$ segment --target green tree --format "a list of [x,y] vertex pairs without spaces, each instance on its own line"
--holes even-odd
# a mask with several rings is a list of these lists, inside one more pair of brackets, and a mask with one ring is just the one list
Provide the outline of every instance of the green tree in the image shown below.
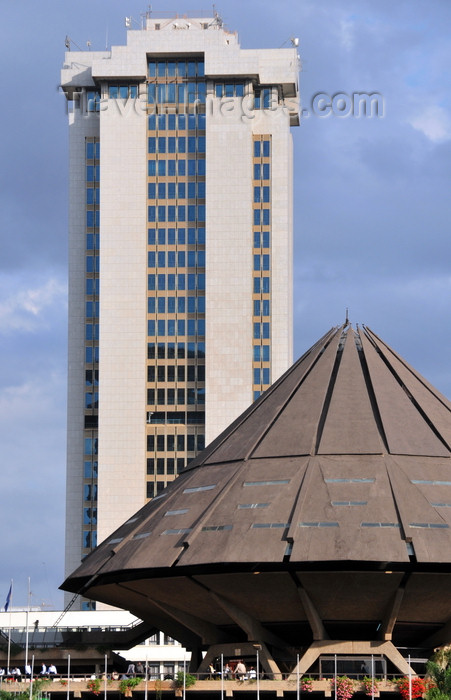
[[427,672],[434,685],[428,689],[426,696],[427,700],[451,700],[451,649],[446,650],[441,650],[434,655],[427,663]]

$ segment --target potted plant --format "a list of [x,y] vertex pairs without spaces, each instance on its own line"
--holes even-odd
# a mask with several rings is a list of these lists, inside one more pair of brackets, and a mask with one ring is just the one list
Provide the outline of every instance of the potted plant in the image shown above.
[[335,688],[336,683],[336,695],[339,700],[349,700],[354,693],[354,683],[349,677],[345,676],[341,676],[331,680],[332,687]]
[[313,690],[313,678],[309,677],[302,677],[300,683],[300,687],[301,691],[306,692],[312,692]]
[[87,680],[87,688],[95,695],[99,695],[100,693],[101,684],[100,679],[94,678]]

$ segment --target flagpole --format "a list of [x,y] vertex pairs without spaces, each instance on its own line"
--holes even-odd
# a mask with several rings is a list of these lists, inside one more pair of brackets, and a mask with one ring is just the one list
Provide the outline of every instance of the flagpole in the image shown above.
[[66,694],[67,700],[70,700],[70,654],[68,654],[67,676],[67,696]]
[[34,655],[32,655],[31,674],[30,678],[29,695],[29,700],[32,700],[33,684],[34,664]]
[[10,667],[10,659],[11,637],[11,605],[13,590],[13,579],[11,579],[10,588],[7,597],[5,605],[5,611],[9,609],[9,626],[8,641],[7,664],[7,673],[9,673]]
[[28,664],[28,657],[29,635],[29,619],[30,597],[30,577],[28,577],[28,588],[27,599],[26,622],[26,638],[25,661],[25,666],[29,665]]
[[107,654],[105,654],[104,659],[105,664],[104,679],[104,699],[106,700],[107,696],[107,679],[108,663],[108,659]]

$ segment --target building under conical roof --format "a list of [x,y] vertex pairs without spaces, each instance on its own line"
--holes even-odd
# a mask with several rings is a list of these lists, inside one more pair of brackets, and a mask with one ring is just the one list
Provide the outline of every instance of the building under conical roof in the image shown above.
[[431,647],[451,640],[451,403],[368,328],[353,329],[349,324],[331,330],[184,470],[180,477],[103,542],[63,584],[64,588],[128,610],[184,643],[200,662],[202,650],[207,652],[202,668],[213,655],[239,647],[243,655],[256,644],[262,647],[262,663],[271,671],[294,667],[297,653],[301,655],[300,668],[304,672],[323,653],[384,654],[403,673],[407,667],[396,647]]

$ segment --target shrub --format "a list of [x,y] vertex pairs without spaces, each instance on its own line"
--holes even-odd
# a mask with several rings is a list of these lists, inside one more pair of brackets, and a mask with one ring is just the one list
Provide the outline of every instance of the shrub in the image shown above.
[[403,677],[397,681],[397,685],[400,693],[403,700],[409,700],[409,698],[418,698],[423,696],[426,692],[428,690],[429,684],[425,679],[418,677],[410,677],[410,690],[409,687],[409,677]]
[[196,676],[188,673],[186,675],[183,671],[179,670],[177,673],[175,681],[175,685],[178,689],[184,686],[186,688],[190,687],[196,683]]

